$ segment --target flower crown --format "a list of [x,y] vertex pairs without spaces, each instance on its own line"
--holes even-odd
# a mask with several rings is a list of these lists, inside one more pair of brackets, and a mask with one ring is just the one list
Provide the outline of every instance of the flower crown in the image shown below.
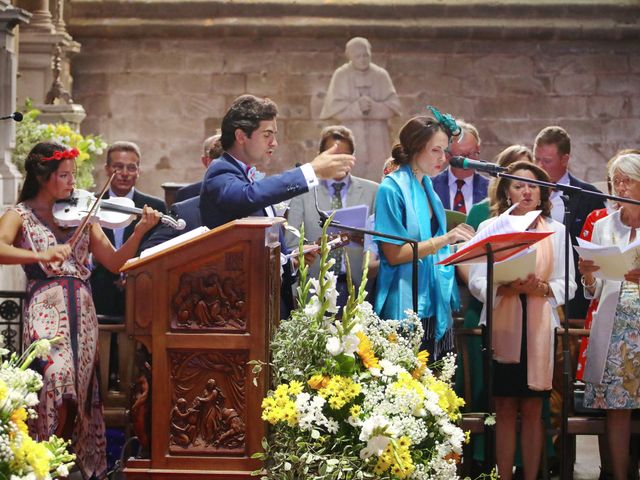
[[39,160],[44,161],[50,161],[55,160],[57,161],[67,159],[75,159],[79,155],[79,151],[76,147],[71,149],[59,150],[54,152],[51,156],[47,157],[43,157]]

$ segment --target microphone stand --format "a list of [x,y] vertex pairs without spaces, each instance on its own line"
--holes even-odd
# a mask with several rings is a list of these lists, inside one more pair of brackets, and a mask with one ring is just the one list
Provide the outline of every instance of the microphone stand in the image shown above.
[[[345,225],[332,219],[328,225],[349,232],[378,236],[407,243],[412,247],[412,298],[413,310],[417,315],[418,311],[418,241],[414,239],[404,237],[385,233],[372,230]],[[329,218],[329,214],[318,207],[317,189],[314,189],[315,205],[316,210],[320,217],[320,226],[322,227]]]
[[[519,181],[561,191],[565,206],[563,222],[565,228],[564,249],[564,297],[563,312],[564,320],[563,343],[563,376],[561,422],[561,479],[571,478],[570,471],[572,467],[569,462],[568,427],[569,401],[569,388],[571,377],[571,361],[569,349],[569,291],[569,271],[571,248],[571,241],[569,229],[569,199],[573,195],[579,198],[584,194],[603,199],[609,199],[617,202],[640,205],[640,201],[580,188],[572,185],[541,181],[517,176],[501,172],[488,172],[493,176]],[[487,374],[491,385],[491,373],[490,369]],[[492,283],[487,283],[491,289],[487,292],[492,292]],[[488,318],[490,312],[486,311]],[[488,329],[490,324],[487,322]]]

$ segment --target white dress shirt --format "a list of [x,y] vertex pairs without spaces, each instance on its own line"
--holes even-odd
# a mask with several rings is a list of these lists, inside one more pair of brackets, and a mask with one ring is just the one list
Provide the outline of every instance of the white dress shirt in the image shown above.
[[[550,199],[552,206],[551,217],[555,220],[563,224],[564,214],[564,203],[561,198],[562,192],[558,190],[554,190],[551,194]],[[556,183],[564,185],[569,185],[569,175],[567,171]]]

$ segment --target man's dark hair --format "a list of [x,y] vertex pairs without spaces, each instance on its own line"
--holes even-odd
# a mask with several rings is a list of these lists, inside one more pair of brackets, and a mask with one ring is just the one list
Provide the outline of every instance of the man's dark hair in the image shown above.
[[267,98],[260,98],[253,95],[243,95],[236,98],[222,120],[221,129],[221,137],[220,141],[224,150],[227,150],[233,146],[235,142],[235,131],[240,128],[249,138],[256,129],[258,129],[261,121],[270,120],[274,119],[278,113],[276,104],[271,100]]
[[543,145],[556,145],[558,152],[561,156],[566,154],[570,154],[571,150],[571,140],[569,135],[566,130],[559,126],[549,126],[541,130],[534,142],[534,146]]

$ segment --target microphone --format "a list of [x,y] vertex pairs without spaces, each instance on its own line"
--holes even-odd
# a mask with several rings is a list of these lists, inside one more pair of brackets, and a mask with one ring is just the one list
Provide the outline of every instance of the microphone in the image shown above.
[[492,174],[496,174],[501,172],[505,172],[507,169],[496,164],[483,161],[478,161],[469,159],[465,157],[455,156],[450,159],[449,165],[454,168],[471,169]]
[[17,122],[21,122],[23,119],[23,114],[19,112],[14,112],[13,114],[5,116],[0,117],[0,120],[3,120],[12,119]]

